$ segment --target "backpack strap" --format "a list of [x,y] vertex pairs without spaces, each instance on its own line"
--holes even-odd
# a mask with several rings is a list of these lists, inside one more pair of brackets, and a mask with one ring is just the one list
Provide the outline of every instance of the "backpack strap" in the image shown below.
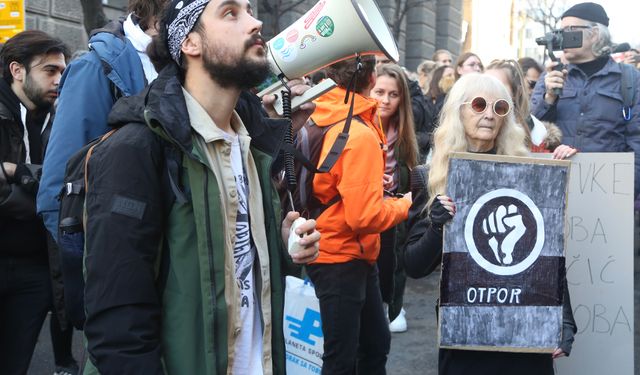
[[[349,136],[348,132],[350,128],[350,121],[347,122],[343,128],[342,132],[338,136],[334,142],[329,152],[318,169],[314,167],[309,170],[315,170],[315,173],[326,173],[330,171],[339,158],[345,146]],[[310,217],[317,218],[328,208],[341,201],[341,194],[337,194],[325,204],[320,205],[320,206],[310,210]],[[361,118],[357,115],[352,118],[365,126],[367,126]],[[327,131],[332,127],[338,123],[327,126]],[[308,173],[304,168],[301,173]],[[303,194],[302,189],[300,194]],[[309,194],[313,194],[310,191]]]
[[85,156],[84,165],[84,177],[85,195],[85,197],[88,192],[88,163],[91,156],[95,147],[107,139],[118,130],[116,129],[112,129],[101,137],[99,141],[92,145],[87,152]]
[[[302,152],[292,145],[287,143],[283,144],[282,149],[287,152],[293,154],[296,160],[303,164],[306,169],[315,173],[327,173],[334,166],[345,147],[349,136],[350,125],[351,121],[347,121],[342,131],[338,136],[332,145],[330,150],[320,166],[318,167],[311,162]],[[352,117],[358,122],[366,126],[365,122],[357,115]],[[327,131],[338,123],[339,122],[326,126]],[[302,132],[301,137],[305,137],[305,132],[304,127],[299,130]],[[310,119],[309,121],[314,121]]]
[[113,69],[111,65],[100,57],[99,58],[105,75],[109,83],[109,87],[111,96],[114,103],[123,96],[122,90],[109,78],[109,74],[111,73]]
[[[338,136],[334,142],[329,152],[318,169],[318,172],[325,173],[329,171],[335,164],[339,158],[346,145],[349,135],[349,131],[351,123],[350,119],[348,118],[344,126],[342,132]],[[362,124],[366,126],[364,122],[358,115],[351,117]]]
[[621,95],[623,100],[622,115],[625,121],[630,121],[632,116],[631,109],[635,103],[636,85],[636,79],[634,72],[635,68],[627,64],[622,63],[618,63],[621,69],[621,87],[620,85]]
[[189,200],[180,185],[181,166],[180,162],[181,154],[177,148],[166,140],[159,137],[164,146],[165,167],[167,174],[168,182],[170,186],[170,193],[172,194],[171,201],[169,205],[173,203],[173,200],[177,201],[180,205],[185,203]]

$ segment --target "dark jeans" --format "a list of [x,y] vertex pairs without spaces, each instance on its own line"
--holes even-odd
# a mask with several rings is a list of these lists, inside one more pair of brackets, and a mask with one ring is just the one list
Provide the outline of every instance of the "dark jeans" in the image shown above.
[[377,260],[377,264],[379,271],[380,288],[383,301],[388,304],[388,317],[391,322],[399,315],[403,306],[403,300],[406,281],[406,276],[403,263],[404,253],[402,248],[403,244],[399,243],[399,227],[394,227],[380,234],[381,242],[380,253]]
[[26,374],[43,322],[51,306],[51,290],[50,277],[46,258],[40,261],[28,259],[4,258],[0,260],[0,373],[7,375],[17,375]]
[[343,374],[362,374],[370,375],[385,374],[385,367],[390,347],[390,334],[387,321],[384,313],[380,291],[377,267],[359,259],[345,263],[331,264],[315,264],[307,267],[308,274],[314,284],[316,294],[319,300],[324,340],[324,350],[322,374],[338,375]]
[[377,264],[379,272],[379,279],[382,298],[383,302],[389,304],[393,301],[394,293],[394,275],[397,265],[395,250],[396,240],[396,232],[395,227],[382,233],[381,234],[381,242],[380,253],[377,260]]

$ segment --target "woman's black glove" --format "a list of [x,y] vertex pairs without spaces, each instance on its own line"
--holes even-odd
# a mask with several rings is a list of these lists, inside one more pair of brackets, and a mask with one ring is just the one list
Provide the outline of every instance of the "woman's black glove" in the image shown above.
[[437,229],[442,229],[442,226],[448,221],[452,219],[452,217],[448,210],[444,207],[438,198],[438,194],[431,204],[429,212],[429,216],[432,226]]

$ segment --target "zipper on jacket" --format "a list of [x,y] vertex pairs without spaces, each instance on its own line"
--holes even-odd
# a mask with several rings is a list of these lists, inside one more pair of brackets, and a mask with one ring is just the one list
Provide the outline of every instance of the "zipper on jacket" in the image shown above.
[[[208,198],[208,183],[209,177],[206,165],[202,165],[204,174],[204,197],[205,221],[209,264],[209,268],[211,283],[212,305],[213,323],[212,321],[213,329],[212,336],[215,341],[216,335],[215,329],[216,321],[216,304],[217,306],[216,298],[215,277],[213,257],[212,238],[210,227],[210,210]],[[217,356],[214,357],[214,365],[217,369]],[[214,342],[214,347],[219,343]]]

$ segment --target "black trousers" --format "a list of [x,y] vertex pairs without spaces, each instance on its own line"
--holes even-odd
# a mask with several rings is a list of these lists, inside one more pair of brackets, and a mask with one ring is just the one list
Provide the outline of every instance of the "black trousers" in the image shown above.
[[322,374],[338,375],[343,374],[359,374],[374,375],[386,373],[385,367],[390,347],[390,334],[382,303],[377,266],[361,260],[356,260],[345,263],[331,264],[315,264],[307,267],[308,274],[314,284],[316,293],[319,300],[324,340],[324,350]]
[[406,281],[406,275],[403,262],[404,252],[399,237],[399,232],[398,227],[393,227],[380,234],[381,242],[380,253],[377,260],[377,264],[379,272],[380,288],[383,301],[388,304],[388,315],[389,321],[393,321],[400,313],[403,306],[403,300]]
[[379,279],[382,298],[383,302],[390,304],[392,303],[394,295],[394,287],[395,271],[397,267],[397,262],[395,250],[396,240],[396,232],[395,228],[391,228],[391,229],[381,233],[381,242],[380,253],[377,260],[377,264],[379,272]]
[[38,260],[11,258],[2,258],[0,262],[0,373],[7,375],[19,375],[26,374],[41,328],[51,305],[52,296],[49,271],[46,259]]

